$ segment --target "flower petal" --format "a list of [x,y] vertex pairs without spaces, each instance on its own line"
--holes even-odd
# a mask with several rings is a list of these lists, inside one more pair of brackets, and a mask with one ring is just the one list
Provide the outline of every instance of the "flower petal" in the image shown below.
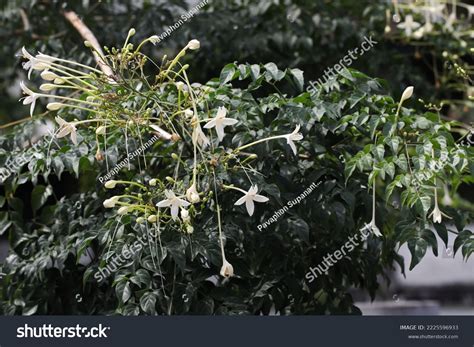
[[247,199],[246,202],[246,207],[247,211],[251,217],[253,215],[255,206],[253,200],[251,199]]
[[247,199],[247,195],[244,195],[244,196],[237,200],[234,204],[235,205],[242,205]]

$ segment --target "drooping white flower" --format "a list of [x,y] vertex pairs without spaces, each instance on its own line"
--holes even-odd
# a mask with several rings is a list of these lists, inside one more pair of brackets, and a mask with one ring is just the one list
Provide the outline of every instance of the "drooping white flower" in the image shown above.
[[377,237],[379,237],[383,236],[379,229],[376,225],[375,219],[376,209],[376,184],[375,179],[374,177],[372,189],[373,190],[372,195],[372,219],[370,223],[366,227],[372,231]]
[[189,42],[187,46],[187,48],[188,48],[192,50],[196,50],[200,48],[200,42],[198,40],[194,39],[190,41]]
[[165,190],[165,193],[166,199],[162,200],[155,205],[159,208],[167,207],[171,207],[171,215],[173,220],[176,220],[180,208],[189,206],[190,204],[189,202],[176,196],[175,193],[169,190]]
[[58,124],[59,124],[60,128],[56,136],[57,138],[61,138],[70,135],[71,139],[72,142],[76,145],[78,144],[77,139],[77,131],[75,125],[72,123],[67,122],[57,115],[55,119]]
[[196,203],[200,201],[199,193],[198,192],[195,184],[193,184],[187,189],[186,193],[186,197],[188,201],[192,203]]
[[297,151],[294,141],[299,141],[303,139],[303,136],[300,132],[299,134],[300,126],[301,125],[297,125],[297,126],[293,132],[285,136],[287,143],[290,147],[295,155],[297,154]]
[[215,118],[210,121],[204,125],[204,128],[208,129],[213,128],[215,128],[218,136],[219,142],[223,140],[225,134],[224,131],[225,126],[234,125],[238,122],[236,119],[228,118],[226,118],[227,110],[225,107],[221,106],[222,107],[219,107]]
[[27,95],[23,100],[23,105],[31,104],[30,109],[30,116],[32,117],[36,102],[36,101],[40,96],[40,95],[35,93],[28,88],[22,80],[20,83],[21,90],[22,88],[23,93]]
[[413,20],[413,16],[410,14],[405,17],[405,21],[401,23],[398,24],[397,27],[404,30],[406,35],[406,36],[411,37],[414,30],[416,30],[419,26],[420,28],[420,23],[417,22]]
[[28,77],[30,80],[32,70],[46,70],[50,68],[51,64],[55,59],[55,58],[51,56],[45,55],[41,53],[37,54],[34,58],[29,52],[28,53],[24,47],[22,47],[22,54],[23,58],[27,59],[28,61],[23,64],[23,68],[28,71]]
[[220,271],[221,276],[222,276],[226,278],[232,277],[234,274],[233,266],[224,258],[223,260],[223,264]]
[[245,195],[235,202],[235,205],[242,205],[244,202],[246,205],[246,209],[250,216],[252,216],[254,212],[255,206],[254,207],[254,202],[266,202],[269,200],[267,197],[257,194],[258,190],[257,184],[253,186],[251,186],[249,190],[245,194]]
[[[442,218],[443,216],[449,219],[451,219],[451,217],[441,211],[438,204],[437,194],[435,194],[435,205],[433,210],[428,217],[429,218],[433,218],[433,223],[440,223],[442,222]],[[435,191],[436,193],[436,189],[435,187]]]
[[209,140],[204,133],[198,121],[197,122],[197,118],[193,117],[194,118],[192,122],[193,124],[194,122],[194,129],[192,135],[192,140],[193,144],[197,144],[204,148],[210,144]]

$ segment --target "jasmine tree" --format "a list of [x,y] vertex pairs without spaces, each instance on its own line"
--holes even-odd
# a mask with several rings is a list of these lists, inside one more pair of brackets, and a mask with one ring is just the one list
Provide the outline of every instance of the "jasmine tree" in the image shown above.
[[[0,299],[4,313],[56,312],[69,301],[72,312],[135,314],[218,313],[268,314],[272,308],[280,313],[359,313],[347,291],[353,286],[361,287],[375,297],[379,276],[398,263],[404,272],[404,262],[396,250],[406,241],[412,253],[411,268],[419,262],[430,246],[437,253],[437,236],[447,243],[447,232],[457,233],[456,246],[467,259],[474,249],[472,232],[465,228],[472,216],[472,206],[455,194],[460,184],[472,176],[472,148],[460,144],[453,134],[468,134],[462,123],[442,121],[439,111],[421,113],[406,107],[416,93],[416,87],[407,89],[398,101],[383,93],[382,82],[354,70],[344,70],[333,84],[304,92],[303,71],[296,69],[281,70],[274,64],[227,64],[218,77],[201,86],[187,78],[192,65],[181,62],[201,47],[199,41],[192,40],[174,57],[149,57],[140,50],[148,44],[159,44],[152,35],[134,45],[132,29],[121,48],[106,48],[100,58],[113,71],[110,75],[97,68],[40,53],[23,52],[27,71],[38,71],[47,82],[37,93],[32,85],[24,83],[25,103],[33,105],[38,98],[51,98],[48,108],[58,126],[42,152],[4,183],[6,211],[3,226],[11,235],[13,251],[2,269],[6,275]],[[367,227],[373,232],[367,242],[332,267],[328,274],[309,284],[303,278],[309,267],[319,263],[326,254],[340,248],[348,237]],[[256,227],[316,181],[321,183],[304,201],[262,233]],[[161,139],[104,185],[97,180],[154,134]],[[147,235],[147,244],[124,264],[116,265],[106,282],[97,283],[95,274],[110,265],[114,255],[124,254],[141,235]],[[15,194],[27,182],[34,183],[32,220],[25,220]],[[79,181],[79,189],[64,197],[54,196],[50,176]],[[40,289],[39,282],[67,283],[72,290],[59,290],[56,299]],[[14,147],[15,139],[6,137],[3,145]],[[440,212],[452,218],[454,225],[446,222]],[[84,300],[74,300],[77,292]],[[147,65],[154,66],[150,74]]]

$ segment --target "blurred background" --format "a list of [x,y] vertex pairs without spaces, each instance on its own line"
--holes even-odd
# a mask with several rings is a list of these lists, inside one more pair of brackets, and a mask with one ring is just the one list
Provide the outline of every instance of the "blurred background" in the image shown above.
[[[192,70],[191,81],[203,83],[218,76],[223,66],[229,62],[254,63],[273,61],[280,67],[297,67],[304,71],[306,81],[321,79],[325,69],[334,65],[351,49],[359,47],[364,38],[372,36],[377,45],[354,62],[353,67],[371,76],[385,79],[388,92],[398,96],[408,85],[413,85],[418,102],[413,103],[413,107],[438,109],[449,119],[455,119],[470,124],[474,122],[473,105],[474,87],[472,83],[474,35],[473,25],[474,5],[472,1],[428,1],[280,0],[209,0],[202,8],[157,45],[147,47],[147,54],[157,59],[165,54],[172,56],[191,39],[195,38],[201,41],[201,49],[185,62],[200,68]],[[2,0],[0,8],[0,125],[27,120],[29,109],[17,101],[21,96],[19,81],[27,79],[19,54],[23,45],[31,52],[39,51],[51,55],[74,59],[89,64],[95,64],[80,35],[64,17],[64,11],[74,11],[92,31],[102,45],[114,46],[122,43],[130,27],[137,30],[136,42],[151,35],[160,35],[191,11],[201,5],[200,1],[169,0],[131,1],[60,1],[52,0],[10,1]],[[354,289],[353,294],[364,314],[474,314],[474,258],[465,263],[460,252],[454,257],[453,248],[439,244],[440,254],[436,257],[430,253],[413,271],[406,270],[406,278],[397,271],[393,273],[390,285],[383,289],[375,302],[371,303],[369,299]],[[2,236],[4,229],[0,234],[0,261],[7,255],[7,245]],[[473,202],[473,189],[467,186],[460,191]],[[408,263],[409,257],[408,250],[402,247],[400,251]],[[30,84],[39,86],[40,82],[34,79]],[[8,132],[11,128],[3,127],[1,131]]]

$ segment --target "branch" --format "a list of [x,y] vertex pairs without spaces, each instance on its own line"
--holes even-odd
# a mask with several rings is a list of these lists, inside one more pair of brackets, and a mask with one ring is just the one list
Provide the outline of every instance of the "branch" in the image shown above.
[[83,22],[77,15],[74,11],[64,11],[63,13],[64,17],[68,20],[79,33],[83,39],[89,42],[93,48],[92,52],[97,63],[106,76],[111,77],[114,75],[112,69],[107,65],[103,59],[104,54],[100,45],[94,34],[92,32]]

